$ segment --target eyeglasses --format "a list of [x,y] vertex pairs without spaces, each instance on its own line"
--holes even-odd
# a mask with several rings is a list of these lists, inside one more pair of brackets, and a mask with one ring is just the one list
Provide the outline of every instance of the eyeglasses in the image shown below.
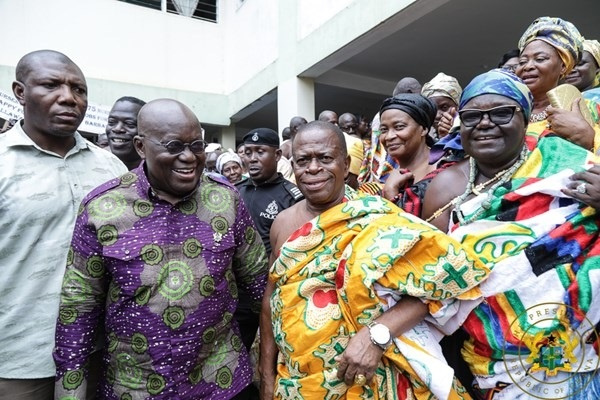
[[516,111],[521,111],[520,107],[513,105],[507,105],[505,106],[500,106],[485,110],[471,109],[462,109],[459,113],[462,124],[467,127],[473,127],[479,124],[484,115],[488,115],[489,120],[496,125],[503,125],[509,123],[512,119]]
[[207,143],[203,140],[197,140],[190,143],[184,143],[179,140],[172,140],[166,143],[163,143],[146,137],[146,139],[150,141],[155,144],[162,146],[172,155],[177,155],[181,153],[188,147],[192,153],[197,154],[201,153],[205,150]]

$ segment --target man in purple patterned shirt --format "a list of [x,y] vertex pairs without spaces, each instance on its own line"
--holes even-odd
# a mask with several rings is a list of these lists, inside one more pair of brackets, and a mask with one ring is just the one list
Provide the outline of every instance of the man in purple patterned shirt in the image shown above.
[[138,168],[93,190],[84,200],[80,208],[68,257],[61,298],[54,356],[57,368],[55,399],[81,399],[85,394],[88,355],[92,351],[97,324],[104,323],[106,338],[103,361],[103,377],[96,397],[103,399],[218,399],[243,398],[244,388],[250,384],[252,372],[233,314],[237,304],[238,285],[249,291],[258,308],[264,290],[267,268],[264,246],[237,191],[224,180],[203,172],[205,157],[201,126],[190,109],[175,100],[162,99],[150,102],[140,110],[138,121],[139,134],[133,141],[143,161]]

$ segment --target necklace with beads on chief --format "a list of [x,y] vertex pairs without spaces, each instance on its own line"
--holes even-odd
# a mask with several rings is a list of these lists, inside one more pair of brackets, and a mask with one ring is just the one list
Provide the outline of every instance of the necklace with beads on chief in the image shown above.
[[517,161],[510,167],[497,173],[493,178],[486,182],[487,183],[493,180],[497,181],[489,188],[486,195],[486,199],[482,202],[480,206],[472,215],[467,218],[464,217],[460,209],[460,207],[466,199],[471,193],[477,195],[481,194],[480,189],[474,185],[475,180],[479,172],[475,161],[472,156],[469,160],[470,166],[469,180],[465,192],[456,199],[455,206],[456,214],[461,225],[465,225],[474,221],[491,208],[493,194],[496,189],[510,180],[516,171],[525,162],[528,151],[525,145],[522,150]]

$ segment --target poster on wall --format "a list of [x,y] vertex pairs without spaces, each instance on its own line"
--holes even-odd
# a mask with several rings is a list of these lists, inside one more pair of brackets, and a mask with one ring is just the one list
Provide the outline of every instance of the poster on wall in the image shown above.
[[[84,119],[78,129],[81,131],[97,134],[104,133],[108,117],[110,110],[109,106],[102,105],[88,102],[88,108]],[[23,112],[22,107],[17,100],[12,94],[4,92],[0,90],[0,118],[7,120],[12,119],[23,119]]]

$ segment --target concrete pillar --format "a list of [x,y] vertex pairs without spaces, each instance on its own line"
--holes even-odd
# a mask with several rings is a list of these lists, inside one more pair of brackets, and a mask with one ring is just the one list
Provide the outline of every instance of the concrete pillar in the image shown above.
[[221,142],[222,146],[225,150],[230,148],[235,151],[236,139],[236,134],[235,123],[230,125],[222,128],[221,133]]
[[310,78],[304,78],[294,77],[284,81],[279,84],[277,91],[278,121],[279,133],[286,127],[289,126],[290,119],[295,116],[301,116],[307,119],[309,122],[315,119],[314,111],[315,107],[314,80]]

